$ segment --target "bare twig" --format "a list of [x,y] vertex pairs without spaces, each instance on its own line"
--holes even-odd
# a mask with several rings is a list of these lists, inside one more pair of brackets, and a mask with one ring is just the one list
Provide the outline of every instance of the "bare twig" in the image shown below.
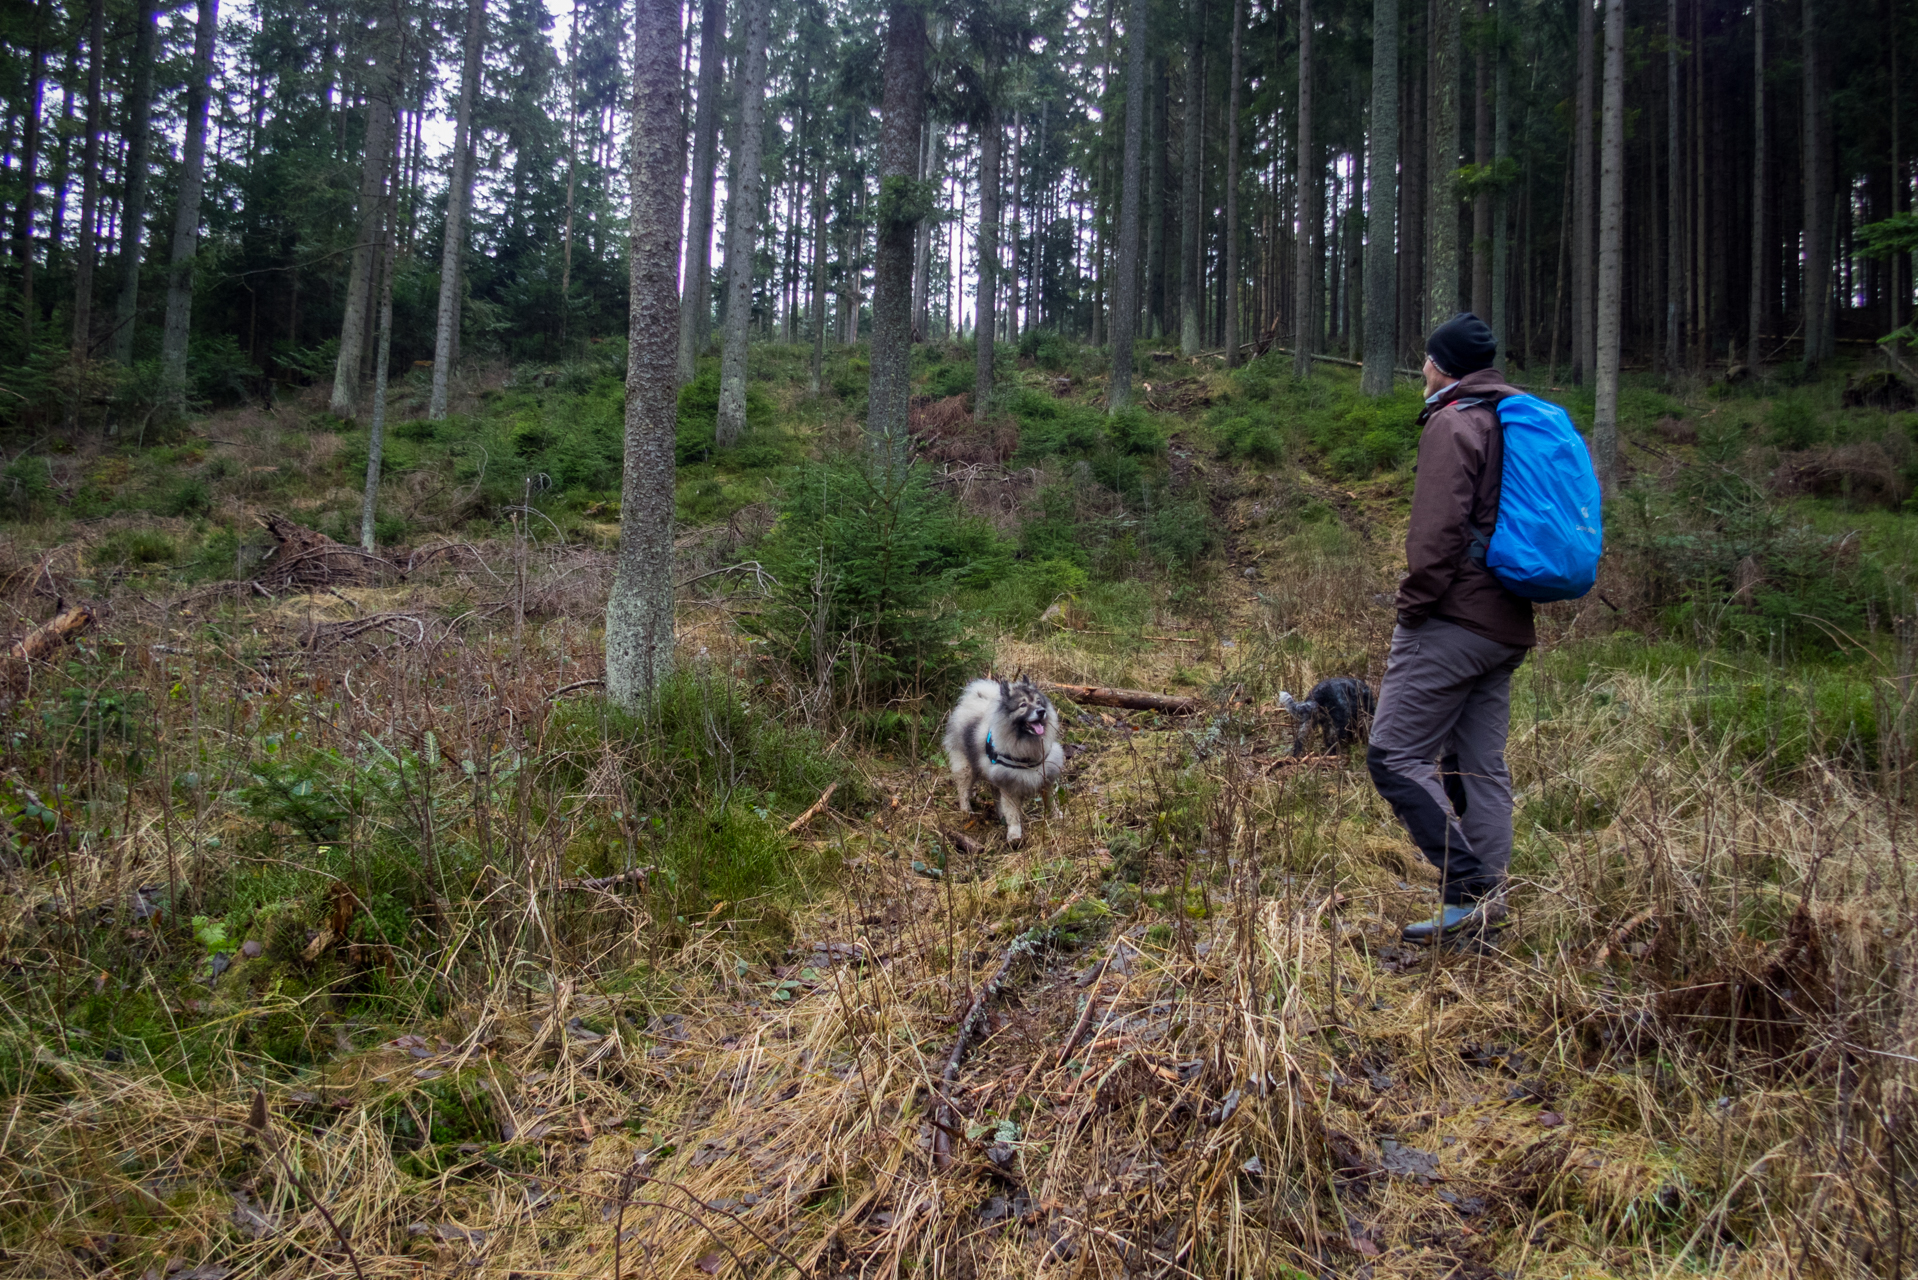
[[344,1250],[358,1280],[366,1280],[359,1258],[348,1237],[322,1200],[311,1189],[300,1170],[286,1155],[276,1135],[272,1133],[267,1099],[263,1089],[256,1088],[250,1112],[242,1126],[256,1137],[264,1151],[276,1159],[304,1196],[313,1204]]

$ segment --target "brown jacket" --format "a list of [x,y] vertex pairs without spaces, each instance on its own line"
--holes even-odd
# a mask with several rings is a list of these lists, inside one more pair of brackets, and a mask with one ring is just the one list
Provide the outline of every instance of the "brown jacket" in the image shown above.
[[[1452,622],[1496,642],[1529,648],[1536,643],[1531,602],[1506,590],[1470,553],[1475,530],[1489,537],[1498,517],[1503,442],[1493,402],[1501,395],[1517,394],[1494,368],[1470,374],[1445,391],[1423,412],[1410,526],[1406,546],[1408,571],[1401,581],[1395,602],[1401,624],[1415,628],[1434,617]],[[1458,406],[1454,401],[1484,398],[1478,405]]]

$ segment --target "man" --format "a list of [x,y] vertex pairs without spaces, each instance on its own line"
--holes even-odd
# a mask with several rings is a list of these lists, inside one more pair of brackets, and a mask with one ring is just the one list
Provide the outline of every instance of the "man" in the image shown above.
[[1511,781],[1503,754],[1509,727],[1511,677],[1535,642],[1531,602],[1506,590],[1484,565],[1484,547],[1496,525],[1504,441],[1495,406],[1500,397],[1516,393],[1493,367],[1496,339],[1485,322],[1467,312],[1439,327],[1429,336],[1423,373],[1427,395],[1407,543],[1408,568],[1396,596],[1397,619],[1366,759],[1372,780],[1426,857],[1441,872],[1443,905],[1436,917],[1405,928],[1405,939],[1426,944],[1475,933],[1504,915],[1503,891],[1513,840]]

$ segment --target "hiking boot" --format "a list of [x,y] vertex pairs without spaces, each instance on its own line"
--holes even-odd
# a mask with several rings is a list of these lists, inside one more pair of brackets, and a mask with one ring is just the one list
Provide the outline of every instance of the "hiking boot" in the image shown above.
[[1404,941],[1424,945],[1482,933],[1486,926],[1490,914],[1483,904],[1475,903],[1463,905],[1446,905],[1433,918],[1413,923],[1403,928],[1401,936]]

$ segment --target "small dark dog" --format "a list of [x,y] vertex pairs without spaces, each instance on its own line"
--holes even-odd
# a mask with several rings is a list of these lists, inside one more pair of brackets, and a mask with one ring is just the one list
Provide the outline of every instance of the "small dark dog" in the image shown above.
[[984,679],[971,681],[950,715],[944,741],[963,813],[972,813],[971,794],[976,779],[992,786],[1007,828],[1007,841],[1017,844],[1023,837],[1022,808],[1025,800],[1044,791],[1051,816],[1061,817],[1056,790],[1066,760],[1060,738],[1062,723],[1058,710],[1031,680],[1022,675],[1015,681]]
[[1349,677],[1335,677],[1319,682],[1304,701],[1296,700],[1287,692],[1279,693],[1279,703],[1295,718],[1297,725],[1293,757],[1305,754],[1312,731],[1316,728],[1322,732],[1325,752],[1334,752],[1354,742],[1367,741],[1376,704],[1373,692],[1363,681]]

